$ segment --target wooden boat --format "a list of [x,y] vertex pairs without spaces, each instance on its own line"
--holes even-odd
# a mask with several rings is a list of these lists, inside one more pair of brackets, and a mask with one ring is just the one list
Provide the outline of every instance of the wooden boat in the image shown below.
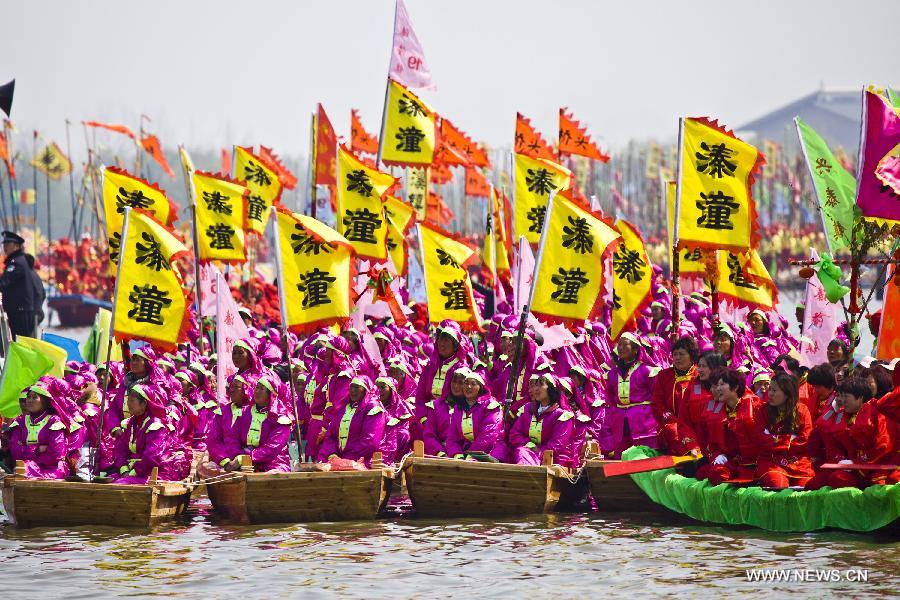
[[17,465],[17,474],[5,477],[2,481],[2,494],[5,511],[12,523],[18,527],[102,525],[117,527],[147,527],[176,517],[185,511],[189,502],[192,487],[181,482],[156,482],[156,470],[151,474],[150,481],[155,482],[144,485],[125,485],[33,479],[26,478],[21,474],[25,470]]
[[603,465],[612,462],[620,462],[598,459],[585,460],[583,468],[587,476],[591,491],[600,512],[628,512],[632,513],[643,512],[664,512],[663,508],[652,501],[648,497],[628,475],[612,477],[606,477],[603,470]]
[[394,471],[389,468],[381,468],[379,459],[373,461],[373,468],[365,471],[317,471],[274,473],[261,473],[247,472],[245,466],[241,472],[235,472],[206,481],[207,494],[216,511],[229,521],[244,524],[291,523],[374,519],[386,504],[394,481]]
[[410,498],[417,515],[429,517],[467,517],[534,514],[553,512],[571,486],[568,469],[552,463],[552,453],[546,451],[541,466],[530,466],[468,461],[424,456],[422,441],[416,441],[413,454],[405,463],[404,473]]
[[111,303],[81,294],[67,294],[63,295],[51,296],[47,299],[48,307],[56,313],[62,327],[80,327],[92,325],[99,308],[111,309]]

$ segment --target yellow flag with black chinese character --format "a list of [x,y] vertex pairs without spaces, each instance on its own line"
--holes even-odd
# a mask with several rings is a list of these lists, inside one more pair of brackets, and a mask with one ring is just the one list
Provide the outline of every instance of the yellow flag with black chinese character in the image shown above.
[[389,80],[381,138],[381,161],[388,165],[411,166],[427,166],[432,164],[436,145],[436,113],[412,92],[393,80]]
[[510,273],[509,246],[499,195],[495,188],[491,187],[490,197],[491,203],[491,211],[488,216],[487,227],[482,258],[489,272],[498,274],[502,277],[508,277]]
[[396,197],[386,194],[383,201],[384,213],[388,224],[387,242],[387,248],[398,274],[405,277],[408,270],[408,243],[406,239],[407,233],[416,222],[416,212],[412,207]]
[[536,245],[539,241],[549,198],[552,191],[558,192],[568,189],[572,175],[570,170],[561,165],[548,160],[530,157],[520,154],[514,154],[515,183],[514,206],[514,221],[513,226],[516,238],[525,236],[530,244]]
[[735,254],[727,251],[719,251],[717,265],[718,271],[717,286],[719,294],[728,297],[738,305],[743,306],[756,306],[771,310],[777,304],[777,288],[756,250],[752,250],[746,253]]
[[147,213],[130,209],[125,238],[121,247],[121,264],[118,270],[113,327],[115,340],[144,340],[159,348],[169,351],[174,350],[178,343],[185,340],[188,324],[187,303],[180,276],[173,261],[189,252],[187,248],[171,231]]
[[642,309],[652,299],[651,292],[652,268],[646,250],[644,242],[635,226],[625,220],[618,220],[615,227],[621,233],[621,240],[612,257],[613,293],[613,308],[610,337],[615,342],[623,332],[632,329]]
[[619,237],[618,233],[598,216],[585,207],[561,195],[556,195],[549,210],[544,234],[546,239],[535,282],[531,311],[544,321],[553,323],[562,322],[572,325],[578,324],[595,315],[598,310],[603,286],[603,266],[602,257],[607,248]]
[[72,168],[71,162],[68,158],[61,150],[55,142],[51,142],[31,160],[31,165],[55,181],[60,179],[65,175],[71,172]]
[[177,209],[158,186],[116,167],[107,167],[103,170],[102,183],[104,213],[109,244],[111,273],[115,274],[115,266],[118,262],[120,239],[124,212],[126,207],[142,210],[150,214],[158,221],[169,227],[174,223],[177,217]]
[[196,210],[196,220],[198,247],[197,252],[198,258],[203,261],[216,260],[227,263],[237,264],[247,261],[246,242],[246,231],[248,227],[248,205],[249,189],[237,182],[217,175],[200,171],[194,171],[191,176]]
[[407,201],[415,209],[418,221],[425,221],[427,212],[428,187],[430,179],[431,167],[409,167],[406,171],[406,183]]
[[347,322],[352,308],[351,293],[354,271],[354,252],[350,243],[333,229],[311,217],[290,212],[279,206],[272,212],[275,216],[279,272],[278,279],[281,290],[282,317],[291,331],[300,334],[308,333],[320,327]]
[[[699,247],[692,249],[680,249],[679,276],[702,276],[705,271],[702,260],[702,251]],[[670,266],[673,264],[672,246],[671,244],[674,237],[674,229],[676,184],[673,180],[666,183],[668,211],[667,218]]]
[[234,161],[232,178],[249,188],[247,218],[250,231],[261,236],[264,234],[270,208],[279,203],[282,190],[282,184],[274,170],[268,167],[262,159],[252,153],[251,149],[239,146],[234,146]]
[[467,268],[477,257],[476,251],[466,244],[456,239],[449,233],[429,224],[419,223],[418,226],[423,262],[430,323],[438,323],[444,320],[456,321],[464,330],[477,330],[480,326],[480,316],[475,300]]
[[741,252],[757,246],[758,242],[756,208],[751,192],[753,180],[765,161],[761,153],[753,146],[744,142],[716,123],[705,118],[686,118],[684,122],[679,184],[681,188],[677,235],[679,247],[721,249]]
[[382,198],[395,184],[397,180],[391,175],[380,171],[363,163],[343,146],[338,149],[336,216],[337,231],[349,241],[359,256],[383,261],[387,258],[386,240],[388,228],[384,216],[382,205]]

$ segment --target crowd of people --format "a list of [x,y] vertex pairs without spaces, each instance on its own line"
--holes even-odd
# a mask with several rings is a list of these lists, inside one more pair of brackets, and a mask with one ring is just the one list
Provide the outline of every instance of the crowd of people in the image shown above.
[[[62,478],[83,470],[90,448],[98,448],[95,471],[120,483],[145,483],[155,466],[161,480],[186,478],[193,461],[202,462],[206,472],[230,472],[250,462],[256,471],[291,471],[297,460],[310,462],[349,461],[368,467],[378,452],[384,464],[400,464],[415,440],[422,440],[427,455],[534,465],[550,449],[557,464],[578,469],[594,441],[604,457],[619,458],[631,445],[646,445],[674,455],[697,455],[696,476],[714,483],[758,484],[767,487],[858,487],[900,481],[899,470],[820,469],[826,463],[893,465],[900,463],[900,393],[892,377],[896,361],[854,365],[845,327],[839,328],[828,349],[828,362],[805,369],[795,359],[797,344],[780,313],[754,310],[738,323],[715,323],[706,293],[685,296],[682,321],[672,325],[669,287],[658,272],[654,274],[653,301],[632,331],[610,343],[608,314],[578,329],[575,343],[554,348],[530,325],[519,339],[519,319],[508,302],[501,302],[479,332],[464,332],[456,322],[442,322],[429,333],[421,321],[400,326],[390,319],[368,320],[365,328],[323,329],[309,336],[282,338],[279,328],[240,308],[252,336],[234,343],[231,357],[236,370],[220,395],[215,388],[216,358],[183,345],[176,353],[160,354],[147,345],[131,352],[126,361],[107,364],[69,363],[64,378],[44,377],[21,393],[22,415],[3,426],[8,468],[21,459],[29,477]],[[302,437],[294,461],[289,450],[294,430]]]

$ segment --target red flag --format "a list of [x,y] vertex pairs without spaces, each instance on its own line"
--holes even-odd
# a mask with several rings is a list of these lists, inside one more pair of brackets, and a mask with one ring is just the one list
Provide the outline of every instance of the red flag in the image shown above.
[[368,133],[363,126],[356,109],[351,109],[351,151],[372,154],[377,154],[378,150],[378,141],[377,137]]
[[16,179],[16,173],[12,162],[10,158],[8,146],[6,137],[4,133],[0,132],[0,159],[2,159],[6,165],[8,170],[9,176],[12,179]]
[[141,139],[141,145],[170,177],[174,179],[175,175],[168,163],[168,162],[161,148],[159,140],[155,135],[147,135]]
[[610,157],[602,152],[590,138],[585,127],[580,127],[578,122],[571,114],[567,114],[565,108],[560,108],[559,117],[559,156],[574,154],[608,163]]
[[92,127],[103,128],[108,130],[126,135],[132,139],[136,140],[136,135],[127,126],[121,125],[112,125],[94,121],[83,121],[82,123],[87,126]]
[[468,157],[463,152],[448,144],[439,136],[433,159],[433,164],[442,164],[446,166],[464,166],[468,167],[471,163]]
[[221,151],[221,159],[220,172],[223,174],[227,174],[231,173],[231,167],[232,161],[231,154],[228,149],[224,148]]
[[317,104],[316,135],[316,185],[336,185],[336,167],[337,135],[321,103]]
[[490,161],[486,151],[478,144],[470,139],[469,136],[456,127],[450,120],[442,117],[440,130],[441,134],[441,140],[467,156],[470,162],[474,165],[480,167],[490,167]]
[[488,198],[490,194],[490,185],[485,176],[481,173],[479,169],[470,167],[466,169],[465,194],[469,196],[482,197]]
[[443,163],[435,163],[431,169],[431,173],[430,182],[437,184],[444,184],[452,181],[453,175],[448,166]]
[[522,154],[530,157],[547,159],[555,162],[559,159],[556,154],[549,145],[543,138],[532,126],[529,120],[520,113],[517,113],[514,148],[516,153]]
[[426,210],[426,221],[442,226],[446,226],[455,216],[454,212],[447,206],[441,195],[429,191]]
[[260,145],[259,157],[277,176],[283,187],[289,189],[294,189],[298,183],[297,179],[289,169],[282,164],[271,148]]

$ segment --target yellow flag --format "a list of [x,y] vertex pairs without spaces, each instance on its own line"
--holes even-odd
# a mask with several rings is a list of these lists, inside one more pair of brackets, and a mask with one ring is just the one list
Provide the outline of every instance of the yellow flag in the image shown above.
[[52,179],[57,181],[72,171],[72,166],[70,161],[57,145],[54,141],[45,146],[43,150],[31,160],[31,165]]
[[571,178],[571,171],[563,166],[545,159],[533,158],[520,154],[514,154],[515,176],[514,217],[513,227],[516,238],[523,236],[533,245],[539,242],[550,193],[554,191],[558,192],[568,189]]
[[53,364],[49,371],[45,374],[60,378],[64,377],[64,370],[68,355],[67,351],[60,347],[45,341],[34,338],[22,336],[17,336],[16,342],[30,349],[40,353],[46,356],[52,360]]
[[116,287],[115,310],[113,327],[115,340],[144,340],[159,348],[169,351],[174,350],[179,342],[184,340],[189,323],[186,299],[174,260],[188,253],[187,248],[172,232],[148,214],[132,209],[129,214],[125,239],[122,244],[121,259]]
[[[705,271],[702,261],[702,250],[698,248],[692,249],[680,249],[679,276],[695,275],[703,275]],[[674,229],[676,186],[675,181],[666,181],[668,211],[667,216],[668,238],[670,244],[669,249],[669,264],[672,265],[672,248],[671,244],[674,239]]]
[[531,310],[534,314],[551,323],[564,322],[570,325],[578,324],[593,316],[599,306],[603,284],[603,266],[602,257],[607,248],[619,237],[618,233],[598,216],[585,207],[561,195],[556,195],[549,210],[545,231],[546,240],[537,273]]
[[188,153],[183,146],[179,146],[179,154],[182,164],[184,171],[188,173],[192,173],[196,170]]
[[152,184],[125,171],[114,167],[108,167],[103,170],[103,199],[107,233],[109,241],[111,268],[114,272],[118,261],[120,238],[125,208],[129,207],[142,210],[150,214],[158,221],[170,227],[177,217],[177,210],[174,204],[170,202],[163,191],[156,184]]
[[407,199],[409,203],[415,210],[419,221],[425,221],[427,212],[428,187],[430,179],[431,167],[410,167],[406,169],[407,177]]
[[298,334],[308,333],[320,327],[347,322],[352,308],[351,293],[354,271],[354,252],[350,243],[334,230],[313,218],[291,212],[279,206],[274,212],[276,224],[276,250],[279,270],[278,277],[280,287],[282,316],[288,328]]
[[382,206],[382,199],[385,194],[396,182],[395,178],[363,163],[342,145],[338,150],[336,215],[337,231],[349,241],[359,256],[380,260],[387,259],[386,243],[387,229]]
[[382,162],[389,165],[410,166],[428,166],[432,164],[436,145],[436,113],[413,93],[395,81],[389,79],[382,133],[380,138]]
[[703,247],[713,249],[721,248],[737,252],[745,251],[758,244],[756,208],[750,191],[754,177],[765,161],[756,148],[740,140],[715,122],[711,122],[704,118],[686,118],[683,123],[683,143],[680,170],[680,201],[677,236],[680,247]]
[[383,203],[388,226],[387,241],[387,247],[398,274],[404,276],[408,273],[408,243],[406,239],[407,233],[416,222],[416,213],[415,209],[401,200],[390,195],[385,195]]
[[651,299],[651,289],[652,269],[643,240],[635,226],[625,220],[617,220],[616,227],[621,234],[621,240],[612,258],[613,292],[613,308],[610,339],[615,342],[623,332],[633,327],[640,312]]
[[747,253],[734,254],[727,251],[719,251],[718,256],[718,292],[722,295],[727,296],[737,304],[743,306],[758,306],[767,309],[772,309],[777,302],[777,288],[756,250],[752,250]]
[[464,330],[477,330],[480,326],[480,315],[475,304],[473,291],[467,268],[477,257],[475,250],[466,244],[457,240],[450,234],[432,225],[419,222],[418,227],[422,254],[430,323],[439,323],[444,320],[456,321]]
[[243,183],[249,190],[247,216],[250,231],[262,236],[264,234],[270,208],[279,203],[282,190],[282,185],[276,173],[265,164],[263,160],[252,153],[251,149],[239,146],[234,146],[234,162],[232,178],[237,181]]
[[193,171],[191,176],[196,210],[196,221],[198,245],[197,252],[200,260],[216,260],[228,263],[242,263],[247,261],[245,232],[248,228],[248,205],[249,189],[237,182],[217,175],[200,171]]
[[[508,240],[501,205],[500,197],[496,189],[492,187],[490,196],[491,204],[487,227],[482,258],[485,265],[490,272],[509,277],[510,272],[510,265],[508,249]],[[494,263],[496,258],[496,266]]]

